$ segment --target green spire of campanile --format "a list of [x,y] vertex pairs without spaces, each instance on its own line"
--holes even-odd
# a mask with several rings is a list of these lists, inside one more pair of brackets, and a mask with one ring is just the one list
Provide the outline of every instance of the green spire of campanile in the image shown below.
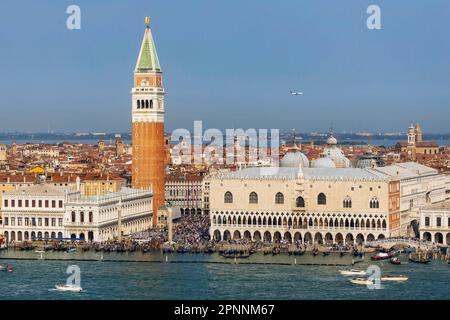
[[157,71],[161,71],[156,49],[151,32],[149,19],[150,18],[146,17],[146,28],[140,50],[136,66],[136,72]]

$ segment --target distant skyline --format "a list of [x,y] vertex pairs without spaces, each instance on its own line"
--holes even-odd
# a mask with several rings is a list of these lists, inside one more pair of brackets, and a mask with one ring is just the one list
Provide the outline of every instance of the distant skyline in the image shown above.
[[[216,2],[206,0],[188,1],[119,1],[80,0],[70,1],[4,1],[0,2],[0,64],[1,68],[0,91],[1,132],[131,132],[131,98],[132,76],[145,26],[144,17],[149,15],[164,78],[166,93],[166,132],[180,127],[192,130],[194,120],[203,120],[203,128],[278,128],[283,132],[295,128],[302,132],[327,131],[331,124],[337,132],[404,132],[411,123],[420,122],[425,133],[448,133],[450,114],[450,2],[445,0],[424,1],[350,0],[345,2],[284,0],[280,2],[255,0]],[[367,8],[371,3],[381,7],[382,31],[366,29]],[[81,30],[67,30],[66,25],[66,9],[71,3],[81,7]],[[290,89],[304,92],[304,96],[291,96]]]

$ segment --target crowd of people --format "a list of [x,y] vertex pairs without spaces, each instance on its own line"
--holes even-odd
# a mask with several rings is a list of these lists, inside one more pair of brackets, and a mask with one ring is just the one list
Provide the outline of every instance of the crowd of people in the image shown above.
[[205,215],[184,215],[177,220],[174,224],[173,229],[173,241],[179,244],[186,245],[184,246],[204,245],[208,243],[210,239],[209,232],[210,223],[209,216]]

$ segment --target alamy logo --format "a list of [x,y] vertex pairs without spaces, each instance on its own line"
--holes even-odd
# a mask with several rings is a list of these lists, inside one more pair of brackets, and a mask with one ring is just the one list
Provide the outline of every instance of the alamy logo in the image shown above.
[[67,267],[66,274],[67,274],[71,275],[67,278],[66,283],[66,285],[71,286],[76,286],[81,287],[81,271],[78,265],[71,265]]
[[381,28],[381,10],[379,6],[377,5],[371,5],[367,8],[366,12],[370,15],[367,19],[366,24],[368,29],[371,30],[380,30]]
[[367,270],[367,274],[371,276],[368,277],[368,280],[372,282],[371,284],[367,284],[367,288],[370,290],[377,289],[381,289],[381,268],[375,265],[370,265]]
[[81,28],[81,10],[79,6],[77,5],[71,5],[67,7],[66,12],[66,13],[71,15],[66,19],[66,25],[69,30],[75,30],[73,29],[80,30]]

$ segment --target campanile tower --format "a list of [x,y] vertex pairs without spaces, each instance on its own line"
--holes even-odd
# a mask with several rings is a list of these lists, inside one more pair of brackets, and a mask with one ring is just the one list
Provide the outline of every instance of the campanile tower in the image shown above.
[[153,224],[156,224],[156,214],[159,207],[165,204],[165,196],[164,192],[165,178],[165,157],[164,134],[164,95],[165,93],[162,82],[162,74],[157,54],[150,27],[150,20],[146,16],[146,27],[139,54],[134,72],[134,86],[131,92],[132,100],[132,184],[134,189],[147,189],[152,188],[154,197],[153,200]]

